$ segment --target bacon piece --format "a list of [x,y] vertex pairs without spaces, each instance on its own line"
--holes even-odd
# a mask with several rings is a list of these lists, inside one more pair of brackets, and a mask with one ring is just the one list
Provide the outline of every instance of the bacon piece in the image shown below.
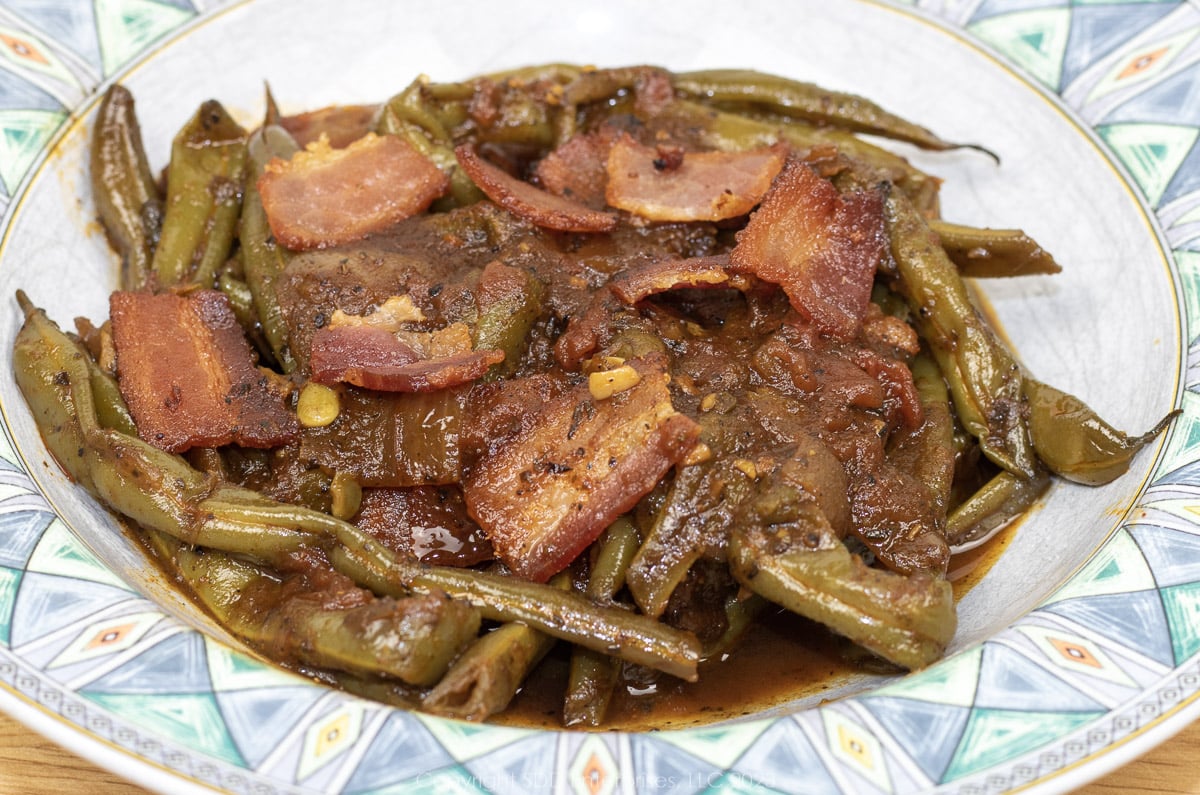
[[575,200],[593,209],[606,208],[607,164],[610,150],[621,133],[616,127],[605,125],[593,132],[576,134],[539,161],[535,169],[535,176],[544,188],[555,195]]
[[332,383],[348,379],[348,374],[374,368],[399,367],[418,361],[421,357],[416,350],[398,340],[394,334],[383,328],[366,325],[340,325],[319,329],[312,335],[309,364],[312,379],[320,383]]
[[342,325],[320,329],[313,334],[310,355],[311,379],[320,383],[344,382],[370,389],[393,392],[425,392],[443,389],[472,381],[484,375],[490,366],[504,360],[504,353],[498,350],[467,350],[426,359],[414,348],[383,328],[364,325]]
[[795,309],[823,333],[847,341],[856,335],[867,312],[876,267],[884,250],[885,239],[882,195],[877,191],[840,194],[836,187],[801,162],[789,162],[747,225],[738,235],[731,257],[733,268],[781,286]]
[[172,293],[114,292],[109,301],[119,388],[143,440],[168,452],[183,452],[195,446],[212,447],[233,443],[246,447],[271,448],[295,439],[299,429],[295,416],[286,409],[280,396],[270,390],[268,378],[254,366],[250,348],[223,293],[214,290],[196,290],[183,297]]
[[417,361],[403,366],[366,368],[348,373],[342,380],[369,389],[394,392],[432,392],[471,382],[483,376],[491,366],[504,361],[503,351],[486,349],[465,352],[436,359]]
[[523,424],[521,431],[503,444],[495,445],[471,467],[464,479],[464,491],[469,511],[489,537],[499,557],[517,576],[541,582],[569,564],[617,517],[632,508],[694,445],[700,427],[671,406],[665,360],[657,356],[633,362],[642,378],[635,386],[603,400],[594,400],[585,384],[570,389],[553,400],[528,409],[537,413],[537,423]]
[[279,119],[279,124],[291,134],[296,143],[302,147],[320,140],[322,135],[326,136],[329,145],[335,149],[345,148],[355,141],[372,131],[373,122],[378,109],[377,105],[352,105],[348,106],[332,106],[290,116],[285,116]]
[[559,231],[578,232],[607,232],[616,227],[617,219],[614,214],[594,210],[574,200],[548,193],[520,180],[485,160],[470,145],[464,144],[454,148],[460,166],[487,197],[508,211],[541,227]]
[[273,235],[286,247],[298,250],[322,248],[359,239],[423,211],[448,188],[448,179],[435,164],[398,136],[368,134],[343,149],[333,149],[325,139],[311,144],[288,161],[270,160],[257,184]]
[[610,284],[612,291],[625,303],[632,305],[651,295],[680,288],[699,288],[725,286],[730,280],[728,255],[711,256],[665,260],[630,269],[617,276]]
[[609,205],[654,221],[720,221],[749,213],[762,199],[784,164],[787,149],[784,144],[742,152],[690,152],[684,153],[665,151],[640,144],[627,134],[623,134],[611,148],[606,167],[608,178],[606,198]]

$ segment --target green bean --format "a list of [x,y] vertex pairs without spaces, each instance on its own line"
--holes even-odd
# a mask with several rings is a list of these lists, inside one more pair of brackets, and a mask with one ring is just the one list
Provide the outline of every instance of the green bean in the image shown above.
[[671,594],[684,579],[694,563],[701,557],[703,550],[698,541],[698,517],[690,508],[694,496],[699,492],[709,465],[702,465],[680,468],[668,490],[667,496],[639,548],[627,567],[626,578],[629,591],[641,611],[649,616],[658,617],[665,611]]
[[1001,468],[1028,479],[1035,476],[1037,459],[1023,415],[1022,374],[1016,362],[979,315],[954,264],[949,259],[917,209],[900,190],[888,190],[884,203],[892,254],[897,270],[897,287],[910,305],[918,331],[928,344],[948,384],[960,422],[979,440],[983,453]]
[[1074,482],[1096,486],[1110,482],[1127,471],[1135,454],[1162,432],[1181,411],[1176,409],[1141,436],[1130,436],[1112,427],[1078,398],[1030,378],[1025,378],[1023,392],[1028,401],[1030,433],[1039,458],[1054,473]]
[[276,361],[286,374],[296,367],[288,342],[288,332],[274,287],[275,281],[287,266],[291,258],[290,252],[276,242],[271,232],[257,187],[257,182],[267,163],[274,158],[288,159],[299,149],[283,127],[263,126],[251,136],[247,145],[248,162],[246,187],[238,227],[238,236],[246,281],[259,324]]
[[736,578],[753,592],[800,615],[819,622],[892,663],[914,670],[939,659],[955,631],[956,621],[952,590],[948,581],[922,573],[906,575],[869,567],[840,541],[812,498],[794,485],[766,480],[755,497],[743,502],[729,542],[730,568]]
[[736,594],[727,601],[725,608],[727,627],[719,637],[705,645],[702,654],[702,662],[717,659],[731,650],[770,603],[761,596],[752,593],[747,595],[743,594]]
[[741,69],[716,69],[673,74],[672,81],[675,90],[686,96],[712,103],[719,107],[756,108],[812,123],[837,127],[853,132],[877,135],[907,142],[926,149],[945,150],[959,146],[943,140],[928,130],[885,110],[875,103],[856,95],[828,90],[819,86],[757,71]]
[[114,248],[122,259],[121,284],[127,290],[140,289],[146,282],[152,259],[152,253],[162,220],[162,200],[144,151],[133,98],[125,87],[115,83],[106,91],[99,108],[90,146],[90,168],[92,192],[99,217]]
[[206,101],[174,138],[167,176],[167,199],[162,234],[153,259],[153,268],[160,287],[195,285],[210,287],[231,249],[240,210],[246,157],[246,134],[217,101]]
[[51,455],[74,481],[91,491],[92,481],[87,459],[86,433],[97,427],[87,353],[40,310],[34,306],[23,292],[17,291],[17,300],[26,317],[14,341],[13,356],[14,376]]
[[[612,657],[587,649],[575,647],[572,651],[566,693],[563,706],[563,724],[568,727],[577,725],[600,726],[603,722],[620,674],[620,665]],[[595,560],[589,573],[586,596],[600,603],[610,603],[624,584],[626,570],[639,546],[638,530],[627,517],[621,517],[609,526],[594,546]]]
[[550,636],[665,672],[689,681],[695,681],[700,645],[693,634],[674,629],[645,616],[634,614],[620,608],[596,605],[582,595],[497,574],[447,567],[422,567],[392,558],[377,545],[365,546],[352,536],[346,536],[340,545],[331,550],[331,559],[337,569],[378,593],[395,594],[440,590],[479,607],[485,619],[506,622],[523,622]]
[[1061,271],[1061,267],[1052,256],[1023,231],[1014,229],[985,229],[946,222],[942,220],[930,220],[929,227],[936,233],[943,248],[965,278],[987,278],[1053,274]]
[[946,533],[947,542],[953,546],[960,548],[986,538],[992,532],[1028,510],[1050,485],[1049,473],[1040,467],[1034,478],[1030,479],[1017,476],[1005,471],[1000,472],[954,509],[947,518]]
[[627,517],[620,517],[609,526],[598,540],[596,559],[591,568],[588,579],[587,594],[590,598],[602,603],[611,602],[624,585],[628,568],[640,544],[639,534],[632,521]]
[[401,600],[368,598],[360,604],[344,607],[329,606],[330,598],[314,585],[286,586],[275,573],[217,551],[197,549],[159,531],[149,531],[146,536],[163,561],[169,562],[200,603],[231,633],[274,659],[293,659],[300,663],[365,676],[394,677],[412,685],[427,686],[439,680],[457,654],[476,635],[480,621],[478,613],[467,605],[437,596],[409,597]]
[[505,709],[527,675],[553,645],[552,639],[521,623],[510,623],[493,630],[475,641],[422,700],[421,707],[434,714],[468,720],[483,720]]
[[492,367],[487,376],[488,381],[513,373],[520,362],[525,343],[542,310],[544,287],[540,281],[527,271],[519,271],[523,284],[518,291],[506,290],[494,300],[485,302],[482,289],[479,298],[479,318],[475,328],[475,349],[499,349],[505,353],[505,359]]

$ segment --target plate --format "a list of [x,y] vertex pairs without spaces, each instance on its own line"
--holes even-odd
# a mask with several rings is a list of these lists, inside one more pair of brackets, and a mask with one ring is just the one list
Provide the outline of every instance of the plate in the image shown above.
[[[961,626],[945,661],[905,678],[859,677],[833,693],[727,723],[654,733],[581,733],[470,725],[387,708],[317,686],[241,653],[152,573],[109,517],[69,483],[47,456],[12,380],[0,380],[5,442],[0,450],[0,704],[62,744],[154,790],[249,792],[868,792],[1068,790],[1132,757],[1195,716],[1200,692],[1200,437],[1187,323],[1200,315],[1200,160],[1192,151],[1200,118],[1186,99],[1200,82],[1195,54],[1200,14],[1190,3],[1072,5],[1032,2],[655,3],[617,0],[568,12],[548,0],[436,4],[262,0],[199,8],[185,0],[125,0],[78,8],[8,0],[0,5],[0,165],[7,201],[0,250],[0,296],[22,288],[56,320],[104,316],[116,265],[93,218],[85,170],[86,135],[100,88],[119,79],[136,95],[148,153],[161,166],[174,131],[202,100],[215,96],[248,124],[261,115],[264,79],[287,110],[384,99],[422,72],[444,81],[518,65],[556,60],[611,65],[651,62],[673,68],[752,67],[866,95],[954,140],[980,143],[999,155],[999,164],[971,149],[935,155],[898,148],[923,168],[944,178],[943,213],[950,221],[1025,228],[1066,266],[1062,275],[987,282],[982,289],[1025,364],[1039,377],[1077,394],[1121,427],[1141,431],[1178,405],[1186,412],[1125,478],[1098,490],[1058,483],[1032,514],[996,544],[960,604]],[[0,367],[7,370],[19,313],[10,301],[0,314]]]

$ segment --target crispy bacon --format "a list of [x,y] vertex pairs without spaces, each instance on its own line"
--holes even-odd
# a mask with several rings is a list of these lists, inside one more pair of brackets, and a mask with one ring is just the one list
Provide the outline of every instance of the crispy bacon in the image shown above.
[[848,340],[856,335],[868,308],[874,275],[885,245],[882,196],[877,191],[840,194],[836,187],[800,162],[789,162],[743,231],[739,232],[731,257],[733,268],[782,286],[794,309],[830,337]]
[[651,295],[676,289],[726,286],[730,280],[728,255],[715,255],[713,256],[666,260],[632,268],[620,274],[610,283],[612,291],[625,303],[632,305]]
[[377,105],[350,105],[348,106],[332,106],[300,114],[281,117],[278,123],[291,134],[296,143],[303,147],[320,139],[322,135],[326,136],[330,146],[336,149],[344,148],[373,130],[373,122],[378,109]]
[[402,341],[394,334],[382,328],[365,325],[340,325],[321,329],[313,334],[310,355],[311,379],[321,383],[345,382],[373,390],[396,392],[425,392],[443,389],[472,381],[484,375],[492,365],[503,361],[504,353],[498,350],[465,350],[425,359],[418,350]]
[[505,209],[542,227],[559,231],[578,232],[607,232],[616,227],[617,219],[614,214],[594,210],[576,201],[541,190],[513,176],[485,160],[468,143],[456,147],[455,152],[460,166],[487,197]]
[[555,195],[578,201],[592,209],[606,208],[607,162],[613,144],[621,133],[616,127],[605,125],[595,131],[576,134],[538,162],[534,174],[545,189]]
[[368,134],[343,149],[333,149],[326,140],[316,141],[287,161],[276,159],[269,162],[257,185],[272,232],[278,241],[290,249],[322,248],[356,240],[425,210],[448,187],[448,178],[427,158],[398,136]]
[[320,383],[332,383],[348,379],[347,374],[367,369],[404,366],[420,359],[418,352],[398,339],[395,335],[386,329],[367,325],[340,325],[319,329],[312,336],[309,365],[312,379]]
[[234,443],[247,447],[269,448],[281,445],[297,437],[298,421],[285,407],[280,395],[271,391],[267,377],[254,366],[251,351],[224,294],[211,290],[196,290],[183,297],[172,293],[115,292],[109,300],[119,388],[143,440],[168,452],[183,452],[194,446],[213,447]]
[[672,407],[664,358],[647,358],[633,363],[641,377],[637,384],[604,400],[593,399],[586,384],[572,388],[534,409],[538,421],[522,424],[514,437],[494,446],[472,466],[464,478],[464,491],[469,512],[490,538],[499,558],[518,576],[541,582],[566,566],[615,519],[635,505],[694,446],[700,427]]
[[783,166],[786,156],[786,146],[781,144],[744,152],[692,152],[662,151],[639,143],[625,133],[613,145],[608,155],[606,199],[609,205],[654,221],[720,221],[749,213],[762,199]]

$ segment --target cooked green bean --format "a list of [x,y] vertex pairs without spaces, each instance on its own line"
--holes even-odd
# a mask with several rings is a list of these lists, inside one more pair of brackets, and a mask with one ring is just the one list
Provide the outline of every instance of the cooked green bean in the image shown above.
[[[572,651],[568,680],[563,707],[563,724],[568,727],[577,725],[598,726],[603,723],[620,673],[619,662],[612,657],[590,650],[576,647]],[[627,517],[622,517],[609,526],[595,545],[595,561],[590,569],[586,593],[588,597],[600,603],[610,603],[624,584],[625,572],[639,546],[637,529]]]
[[923,667],[940,658],[954,633],[957,623],[951,586],[946,580],[921,573],[907,576],[869,567],[841,542],[811,497],[787,482],[766,482],[759,486],[757,496],[744,502],[729,542],[730,567],[737,578],[753,592],[792,611],[819,622],[887,660],[910,669]]
[[242,197],[246,155],[246,134],[217,101],[206,101],[175,137],[167,177],[167,194],[162,234],[154,253],[153,268],[159,287],[191,285],[210,287],[230,251],[235,235]]
[[958,272],[915,207],[901,191],[890,190],[886,197],[886,214],[892,254],[897,270],[898,288],[910,305],[918,331],[928,344],[945,377],[960,421],[978,440],[985,455],[1000,467],[1026,478],[1034,477],[1037,459],[1022,413],[1022,374],[1016,362],[979,315]]
[[1181,410],[1171,412],[1146,433],[1138,436],[1130,436],[1114,428],[1076,397],[1027,377],[1022,388],[1029,405],[1029,428],[1039,459],[1056,474],[1069,480],[1088,485],[1104,485],[1127,471],[1134,455],[1162,432]]
[[267,163],[274,158],[288,159],[299,149],[283,127],[268,125],[255,132],[249,139],[247,146],[248,161],[246,187],[237,229],[245,278],[259,323],[276,361],[286,374],[295,369],[295,362],[288,344],[288,332],[273,285],[290,260],[292,255],[273,238],[256,184]]
[[552,639],[524,624],[510,622],[478,638],[421,701],[421,707],[435,714],[468,720],[483,720],[505,709],[527,675],[553,645]]
[[463,603],[432,595],[398,599],[369,597],[349,606],[336,606],[315,586],[288,588],[275,573],[217,551],[192,547],[158,531],[147,531],[147,539],[164,561],[169,561],[200,602],[220,623],[236,636],[271,657],[295,659],[301,663],[366,676],[388,676],[413,685],[428,686],[438,681],[464,646],[476,636],[480,621],[478,612]]
[[672,83],[676,90],[686,96],[707,101],[723,108],[755,108],[820,125],[834,126],[851,132],[871,134],[908,142],[923,148],[935,150],[953,149],[959,146],[943,140],[930,131],[885,110],[877,104],[857,95],[833,91],[811,84],[757,71],[741,69],[717,69],[678,73],[673,76]]
[[146,282],[152,259],[152,251],[162,223],[162,200],[144,151],[132,94],[122,85],[114,83],[105,93],[97,113],[96,125],[91,138],[90,167],[92,194],[99,216],[111,243],[122,260],[121,284],[127,289],[140,289]]
[[1022,230],[1010,229],[986,229],[951,223],[935,219],[928,222],[948,256],[957,265],[963,277],[984,278],[1055,274],[1061,271],[1061,267],[1048,252]]
[[984,538],[990,533],[1028,510],[1050,485],[1049,473],[1040,467],[1037,473],[1032,479],[1017,476],[1007,471],[1000,472],[953,510],[947,519],[946,538],[948,543],[956,547],[961,547]]

